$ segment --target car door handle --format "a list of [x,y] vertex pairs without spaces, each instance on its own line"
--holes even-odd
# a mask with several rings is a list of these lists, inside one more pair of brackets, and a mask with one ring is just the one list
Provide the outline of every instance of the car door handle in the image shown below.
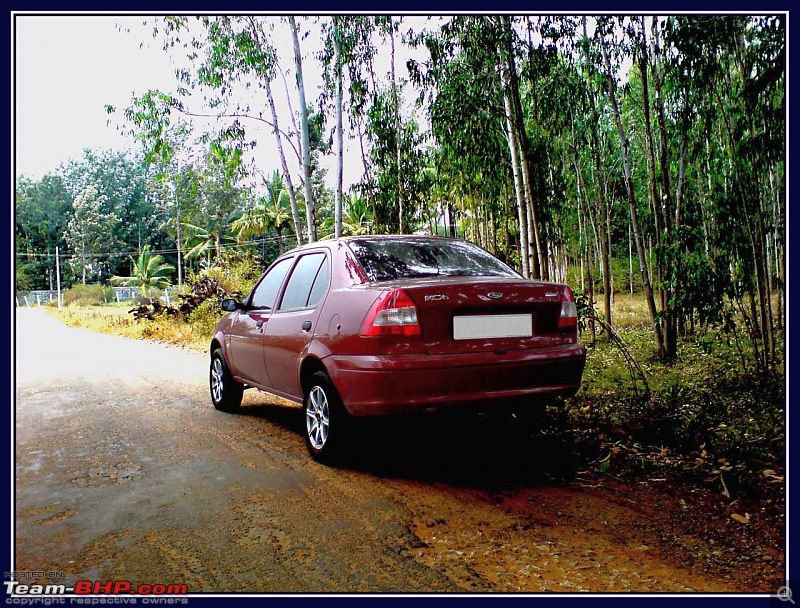
[[307,332],[311,330],[312,325],[311,321],[306,321],[301,325],[303,332]]

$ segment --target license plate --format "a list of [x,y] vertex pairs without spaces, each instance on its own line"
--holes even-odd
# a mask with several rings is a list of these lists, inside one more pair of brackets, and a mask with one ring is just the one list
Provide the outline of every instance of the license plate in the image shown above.
[[453,321],[453,336],[455,340],[518,337],[531,337],[533,333],[533,320],[531,314],[509,314],[507,315],[472,315],[454,316]]

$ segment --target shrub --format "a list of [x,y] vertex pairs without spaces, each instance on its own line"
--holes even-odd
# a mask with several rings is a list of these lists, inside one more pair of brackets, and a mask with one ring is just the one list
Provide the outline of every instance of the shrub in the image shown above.
[[200,304],[189,315],[187,320],[191,327],[192,332],[194,335],[210,337],[218,321],[225,314],[220,307],[220,302],[215,298],[209,298]]
[[193,283],[205,275],[217,279],[222,287],[228,292],[239,292],[243,297],[248,294],[265,269],[265,264],[255,255],[248,253],[242,253],[231,251],[225,251],[220,257],[215,264],[206,270],[191,275],[188,279],[189,284]]
[[102,305],[114,301],[114,292],[112,287],[99,284],[75,284],[63,294],[63,305],[70,305],[81,306]]

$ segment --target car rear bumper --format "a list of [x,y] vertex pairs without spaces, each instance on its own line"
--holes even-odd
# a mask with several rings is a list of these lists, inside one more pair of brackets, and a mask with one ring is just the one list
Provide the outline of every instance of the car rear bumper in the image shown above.
[[327,361],[329,370],[349,413],[355,416],[376,416],[474,406],[501,406],[523,398],[547,399],[573,396],[579,388],[585,362],[585,349],[578,343],[543,349],[460,355],[331,356]]

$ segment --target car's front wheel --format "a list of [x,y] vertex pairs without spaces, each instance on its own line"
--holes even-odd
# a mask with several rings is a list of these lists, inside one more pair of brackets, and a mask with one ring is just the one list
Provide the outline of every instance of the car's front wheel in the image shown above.
[[221,349],[216,349],[212,354],[210,368],[210,373],[209,377],[211,400],[216,409],[225,412],[234,412],[240,407],[243,396],[244,386],[232,377],[223,353]]
[[329,462],[331,458],[340,453],[343,446],[345,435],[349,420],[349,416],[329,376],[323,371],[314,373],[305,391],[304,408],[306,427],[306,444],[309,452],[314,459],[321,462]]

